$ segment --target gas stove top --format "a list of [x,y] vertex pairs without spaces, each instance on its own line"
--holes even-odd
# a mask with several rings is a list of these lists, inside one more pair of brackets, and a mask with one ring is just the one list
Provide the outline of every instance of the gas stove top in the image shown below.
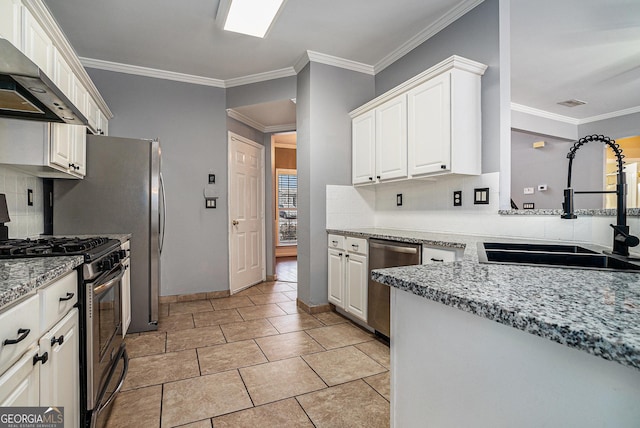
[[84,256],[86,262],[96,259],[118,247],[120,243],[118,240],[101,237],[80,238],[76,237],[46,237],[37,239],[12,239],[4,241],[0,241],[0,258],[4,259],[30,257],[37,257],[79,255]]

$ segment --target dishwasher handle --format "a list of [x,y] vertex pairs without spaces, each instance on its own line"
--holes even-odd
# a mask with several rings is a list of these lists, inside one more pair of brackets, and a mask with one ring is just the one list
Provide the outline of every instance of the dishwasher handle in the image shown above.
[[370,248],[382,249],[386,251],[407,254],[417,254],[419,250],[415,247],[408,247],[377,243],[375,242],[370,242],[369,244]]

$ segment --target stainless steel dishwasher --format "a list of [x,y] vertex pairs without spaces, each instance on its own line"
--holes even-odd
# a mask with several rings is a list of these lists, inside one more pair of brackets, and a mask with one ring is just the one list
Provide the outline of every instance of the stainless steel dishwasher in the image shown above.
[[375,269],[413,265],[417,265],[421,263],[421,244],[415,244],[392,241],[375,239],[369,239],[369,269],[368,292],[368,312],[367,317],[369,325],[376,330],[376,332],[390,339],[390,290],[389,286],[376,282],[371,279],[371,271]]

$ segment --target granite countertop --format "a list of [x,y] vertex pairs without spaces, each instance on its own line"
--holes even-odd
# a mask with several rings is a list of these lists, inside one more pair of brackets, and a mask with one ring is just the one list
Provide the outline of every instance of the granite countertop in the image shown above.
[[361,228],[357,229],[327,229],[327,233],[340,234],[364,238],[371,238],[393,240],[403,242],[452,248],[464,249],[466,245],[465,240],[458,238],[454,235],[449,234],[401,230],[374,228]]
[[[371,273],[373,279],[419,296],[471,313],[633,368],[640,369],[640,274],[621,272],[495,264],[482,264],[478,262],[477,243],[482,241],[507,242],[515,240],[501,237],[481,237],[420,232],[415,234],[416,241],[430,244],[451,242],[457,247],[464,246],[464,256],[461,261],[375,270]],[[382,235],[391,239],[402,239],[412,232],[372,229],[332,230],[331,233],[357,234],[364,237],[378,237]],[[603,250],[607,248],[588,245]]]
[[[560,216],[565,212],[559,208],[557,209],[520,209],[500,210],[497,212],[501,215],[541,215]],[[616,209],[606,209],[602,208],[600,209],[575,209],[574,213],[579,216],[610,216],[614,217],[618,214]],[[640,208],[627,208],[627,216],[640,216]]]
[[5,306],[15,302],[25,296],[32,294],[39,287],[72,270],[83,263],[84,260],[82,256],[63,256],[61,257],[41,257],[0,260],[0,310]]
[[82,238],[105,237],[111,239],[116,239],[123,243],[131,239],[131,234],[107,234],[95,233],[97,234],[83,235],[72,235],[68,234],[64,235],[40,235],[46,237],[58,237],[56,238],[65,237],[71,237]]

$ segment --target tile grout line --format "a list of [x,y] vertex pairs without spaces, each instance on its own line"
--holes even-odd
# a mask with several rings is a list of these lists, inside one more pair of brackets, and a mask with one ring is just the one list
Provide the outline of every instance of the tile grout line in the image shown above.
[[[249,391],[245,381],[240,371],[240,368],[238,368],[234,370],[236,370],[238,374],[248,395],[252,405],[252,408],[256,408],[255,402],[254,401]],[[245,410],[247,409],[242,409]]]

